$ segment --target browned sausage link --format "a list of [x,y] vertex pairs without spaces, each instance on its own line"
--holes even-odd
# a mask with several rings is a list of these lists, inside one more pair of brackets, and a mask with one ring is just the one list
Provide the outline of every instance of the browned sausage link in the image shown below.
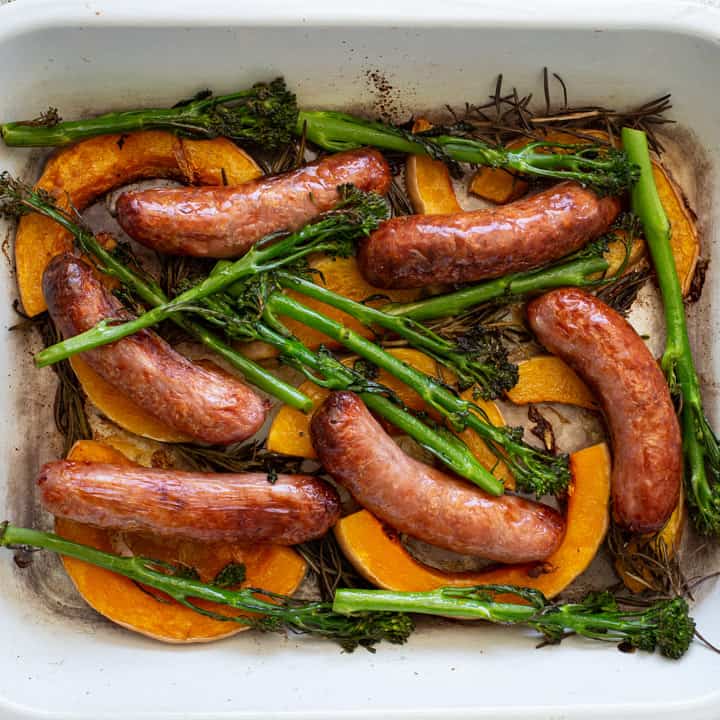
[[394,218],[384,224],[361,244],[358,259],[362,273],[372,285],[384,288],[414,288],[436,283],[447,284],[471,282],[538,267],[567,255],[606,231],[618,214],[620,207],[618,198],[601,197],[575,183],[563,183],[528,198],[496,209],[463,212],[449,215],[414,215]]
[[[215,444],[228,444],[246,439],[256,433],[264,422],[267,411],[267,403],[248,386],[230,375],[209,370],[191,362],[177,352],[153,331],[142,331],[119,341],[81,354],[82,358],[103,378],[147,412],[176,430],[198,441]],[[43,275],[43,291],[51,317],[64,337],[70,337],[89,329],[106,318],[127,319],[131,317],[123,308],[120,302],[104,288],[87,263],[69,254],[54,257]]]
[[531,328],[544,346],[567,362],[597,394],[606,417],[613,449],[612,494],[615,519],[619,524],[634,532],[649,532],[661,529],[677,504],[681,485],[682,469],[681,434],[667,385],[661,370],[641,338],[619,314],[595,297],[578,289],[570,288],[549,292],[528,304],[528,316]]
[[513,496],[492,497],[477,488],[407,456],[382,429],[357,396],[349,392],[337,392],[332,394],[316,412],[311,423],[312,441],[324,468],[355,497],[358,502],[378,517],[400,531],[446,549],[508,563],[544,560],[557,548],[564,534],[564,521],[556,511],[544,505]]
[[298,229],[318,215],[333,208],[339,200],[337,186],[350,183],[364,191],[387,192],[392,178],[388,164],[378,150],[364,149],[332,155],[294,171],[232,187],[208,187],[157,189],[124,193],[117,201],[118,222],[129,235],[145,245],[163,253],[218,258],[236,257],[245,253],[256,241],[273,232]]
[[340,502],[336,491],[326,483],[312,476],[294,475],[279,475],[274,483],[270,483],[266,474],[213,474],[61,460],[45,464],[37,479],[43,506],[54,515],[105,528],[150,532],[154,535],[211,542],[266,543],[292,545],[322,536],[334,525],[340,515]]

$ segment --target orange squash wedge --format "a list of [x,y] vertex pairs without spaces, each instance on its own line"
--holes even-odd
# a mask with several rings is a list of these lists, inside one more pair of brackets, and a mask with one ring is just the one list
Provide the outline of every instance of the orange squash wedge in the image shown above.
[[[164,131],[145,131],[136,133],[104,135],[89,139],[60,150],[49,159],[36,186],[52,195],[60,206],[66,208],[72,206],[81,212],[101,196],[113,189],[138,180],[150,178],[171,178],[186,182],[209,184],[239,184],[260,176],[262,172],[252,158],[227,139],[201,140],[182,139]],[[73,248],[70,234],[51,220],[39,215],[32,214],[22,217],[19,223],[15,243],[15,258],[18,287],[24,310],[29,316],[35,316],[46,309],[41,287],[42,273],[52,257]]]
[[598,406],[589,388],[567,364],[556,356],[536,356],[518,363],[519,380],[515,387],[507,392],[508,399],[516,405],[545,402],[570,404],[597,411]]
[[[122,549],[154,559],[180,563],[195,568],[204,581],[212,580],[223,567],[232,562],[246,564],[245,586],[258,587],[282,594],[292,594],[300,584],[306,572],[306,562],[290,548],[275,546],[206,545],[188,542],[167,542],[144,536],[114,533],[57,517],[54,530],[62,537],[106,551],[118,553]],[[145,590],[127,578],[72,558],[62,558],[65,568],[80,594],[91,607],[114,622],[136,632],[170,643],[206,642],[233,635],[247,628],[236,623],[219,621],[202,615],[171,600],[149,589]],[[121,452],[107,445],[91,441],[79,441],[67,457],[78,461],[132,464]],[[201,606],[226,615],[240,614],[228,608],[198,601]]]
[[[275,417],[270,427],[267,439],[267,447],[270,451],[312,459],[317,457],[311,441],[310,428],[312,413],[306,414],[288,406],[283,406]],[[508,485],[513,486],[514,480],[504,464],[498,463],[496,457],[482,440],[472,431],[464,431],[460,436],[484,466],[495,469],[494,474]],[[439,376],[449,383],[453,381],[453,375],[440,366],[430,357],[414,349],[397,348],[388,350],[391,354],[426,374]],[[424,410],[426,406],[416,392],[382,369],[377,379],[382,384],[394,391],[406,406],[412,410]],[[300,386],[301,391],[308,395],[313,401],[313,412],[325,399],[330,392],[307,381]],[[485,412],[492,423],[496,425],[505,425],[504,420],[495,403],[483,401],[475,401]]]
[[[447,214],[459,212],[463,210],[457,200],[447,166],[441,161],[425,156],[410,155],[406,163],[405,185],[414,210],[418,214]],[[418,132],[428,130],[433,126],[424,118],[418,118],[413,125],[412,132]]]
[[700,244],[695,219],[684,198],[681,191],[674,182],[667,171],[658,162],[653,162],[653,174],[660,199],[671,225],[671,234],[670,241],[683,295],[688,293],[692,282],[700,251]]
[[484,571],[468,573],[453,573],[443,572],[420,563],[405,549],[395,533],[386,531],[381,522],[366,510],[359,511],[340,520],[335,527],[336,537],[344,553],[361,575],[378,587],[399,591],[426,591],[445,586],[466,586],[480,584],[510,584],[538,589],[548,597],[556,596],[587,569],[602,544],[609,524],[610,470],[610,456],[606,445],[602,443],[584,449],[571,455],[572,482],[570,486],[567,510],[567,532],[559,548],[544,563],[502,566]]
[[634,237],[628,252],[627,243],[627,238],[625,230],[618,230],[613,233],[617,240],[610,241],[607,249],[603,255],[604,259],[608,262],[608,268],[605,272],[605,277],[611,277],[621,270],[624,264],[624,273],[630,272],[647,254],[646,243],[640,238]]

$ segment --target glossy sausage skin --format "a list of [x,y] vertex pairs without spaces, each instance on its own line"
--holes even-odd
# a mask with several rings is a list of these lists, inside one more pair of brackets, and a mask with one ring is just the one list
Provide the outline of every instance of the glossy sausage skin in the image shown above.
[[567,362],[586,382],[597,395],[606,416],[613,449],[612,491],[614,514],[617,522],[629,530],[642,533],[656,531],[665,524],[677,503],[682,480],[682,454],[680,429],[666,382],[659,366],[641,338],[619,314],[595,297],[575,288],[553,290],[528,304],[528,316],[531,328],[544,346]]
[[332,209],[339,200],[337,186],[350,183],[362,190],[386,194],[392,178],[388,164],[378,150],[362,149],[328,156],[317,162],[287,173],[267,178],[261,178],[238,186],[155,189],[123,193],[117,201],[118,222],[130,236],[145,245],[163,253],[216,258],[238,257],[245,253],[256,241],[273,232],[298,229],[321,213]]
[[397,530],[446,549],[508,563],[539,561],[549,556],[558,546],[564,534],[564,521],[556,511],[547,506],[510,495],[492,497],[476,487],[407,456],[383,430],[356,395],[343,391],[332,394],[316,412],[311,423],[312,441],[321,462],[330,475],[347,489],[361,505]]
[[417,288],[436,283],[445,284],[472,282],[538,267],[571,253],[606,231],[618,215],[620,208],[619,199],[610,197],[601,198],[577,184],[566,182],[522,200],[495,209],[471,211],[447,215],[416,215],[397,217],[385,223],[360,245],[358,262],[363,275],[372,285],[383,288]]
[[266,543],[292,545],[322,536],[336,523],[340,513],[340,502],[336,491],[328,484],[314,477],[299,475],[279,475],[274,483],[269,482],[267,475],[262,473],[232,474],[197,473],[109,464],[62,460],[45,464],[37,479],[42,505],[54,515],[105,528],[147,532],[160,536],[211,542]]
[[[230,375],[212,371],[191,362],[177,352],[153,331],[144,330],[116,342],[81,354],[82,358],[105,380],[147,412],[176,430],[199,441],[214,444],[228,444],[246,439],[256,433],[264,423],[267,411],[267,403],[248,386]],[[116,298],[100,283],[87,263],[69,254],[55,256],[46,269],[43,278],[43,290],[50,314],[57,327],[65,338],[79,334],[107,318],[127,320],[131,317]]]

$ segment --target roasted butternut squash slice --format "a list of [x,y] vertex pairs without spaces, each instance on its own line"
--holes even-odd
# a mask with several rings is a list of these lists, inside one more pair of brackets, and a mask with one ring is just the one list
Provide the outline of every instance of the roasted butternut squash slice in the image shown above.
[[[60,150],[49,159],[36,186],[52,195],[60,206],[82,211],[104,194],[117,187],[145,178],[171,178],[186,182],[206,184],[239,184],[260,176],[262,172],[252,158],[227,139],[201,140],[184,139],[163,131],[145,131],[136,133],[104,135],[89,139]],[[69,233],[51,220],[39,215],[33,214],[22,217],[19,223],[15,243],[15,256],[18,287],[25,312],[33,317],[46,309],[41,287],[42,273],[53,256],[72,249],[72,240]]]
[[[62,537],[109,552],[118,552],[122,549],[130,549],[133,553],[154,559],[180,563],[195,568],[203,581],[211,581],[228,563],[243,563],[246,568],[245,586],[258,587],[282,594],[290,594],[296,590],[306,573],[306,562],[290,548],[269,545],[245,546],[162,541],[146,536],[116,533],[67,520],[56,518],[55,531]],[[91,607],[114,622],[136,632],[170,643],[187,643],[212,641],[235,634],[247,628],[235,623],[219,621],[199,614],[150,589],[144,589],[125,577],[72,558],[62,558],[65,568],[80,594]],[[93,441],[79,441],[67,457],[77,461],[132,464],[119,450]],[[198,600],[200,606],[226,615],[240,614],[231,609]]]
[[664,168],[659,163],[653,162],[653,174],[660,199],[671,225],[671,236],[670,241],[683,295],[688,293],[692,282],[700,251],[699,238],[694,215],[687,205],[681,191]]
[[519,378],[516,386],[507,392],[508,399],[518,405],[541,402],[570,404],[594,410],[599,408],[588,387],[566,363],[556,356],[536,356],[518,363]]
[[[447,166],[441,161],[425,156],[410,155],[406,163],[406,173],[405,178],[406,188],[414,210],[418,214],[449,214],[463,210],[457,200]],[[431,128],[432,124],[424,118],[418,118],[413,125],[413,132],[422,132]]]
[[[270,451],[307,458],[316,458],[310,435],[311,414],[305,414],[288,406],[283,406],[273,420],[267,437],[267,446]],[[399,348],[388,350],[391,354],[427,374],[437,375],[449,383],[453,381],[452,374],[437,364],[435,360],[416,350]],[[497,459],[484,442],[472,431],[465,431],[461,436],[481,462],[488,468],[495,467],[495,475],[508,484],[512,485],[514,481],[504,464],[497,465]],[[408,408],[415,410],[425,410],[425,405],[417,393],[382,369],[377,380],[393,390]],[[318,407],[330,392],[307,381],[299,388],[313,400],[314,409]],[[504,420],[497,406],[491,402],[479,401],[478,405],[486,412],[491,422],[496,425],[504,425]]]
[[336,537],[343,551],[360,574],[378,587],[399,591],[425,591],[444,586],[464,586],[480,584],[510,584],[539,589],[548,597],[556,596],[588,568],[603,541],[609,524],[610,471],[610,456],[606,445],[602,443],[583,449],[570,457],[572,475],[567,508],[567,532],[559,548],[544,563],[502,566],[484,571],[468,573],[447,573],[427,566],[415,560],[403,546],[396,533],[386,530],[380,521],[366,510],[359,511],[340,520],[335,527]]

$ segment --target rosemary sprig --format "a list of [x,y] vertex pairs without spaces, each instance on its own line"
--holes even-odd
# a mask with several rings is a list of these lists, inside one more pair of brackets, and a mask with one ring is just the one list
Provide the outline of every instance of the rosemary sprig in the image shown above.
[[583,130],[603,130],[608,133],[610,142],[619,137],[622,127],[627,126],[646,131],[653,151],[660,153],[664,150],[655,132],[656,127],[675,122],[665,115],[672,107],[670,94],[666,94],[627,110],[619,111],[599,105],[585,106],[569,105],[567,84],[559,74],[551,73],[559,88],[563,99],[562,104],[553,106],[551,88],[551,76],[546,66],[543,71],[544,111],[540,115],[531,107],[532,93],[520,96],[514,86],[509,93],[503,89],[504,78],[502,74],[498,75],[494,92],[486,101],[479,104],[467,104],[464,113],[459,113],[449,108],[456,124],[462,123],[471,126],[473,134],[501,145],[519,137],[526,137],[533,140],[541,140],[551,131],[560,130],[597,143],[598,139],[591,135],[583,134]]
[[175,444],[173,448],[178,458],[193,469],[202,472],[230,472],[234,473],[255,472],[264,472],[272,482],[280,474],[297,474],[303,472],[302,467],[305,460],[301,458],[272,452],[264,448],[262,442],[254,441],[248,443],[231,445],[224,447],[205,447],[189,444]]
[[596,294],[601,300],[613,308],[622,315],[626,316],[629,312],[636,299],[639,292],[646,283],[653,275],[652,269],[646,266],[628,273],[615,282],[600,289]]
[[627,575],[634,580],[645,590],[667,595],[686,595],[689,591],[688,583],[682,570],[678,553],[672,553],[661,536],[656,535],[644,537],[629,533],[613,524],[607,538],[607,548]]
[[321,538],[298,545],[294,548],[307,562],[311,572],[315,575],[322,600],[329,602],[333,600],[336,590],[340,587],[362,588],[371,586],[366,580],[359,575],[347,559],[338,544],[334,534],[330,532]]
[[[53,405],[53,415],[56,428],[63,439],[63,455],[67,454],[77,440],[92,439],[92,431],[85,410],[85,396],[68,360],[57,364],[53,368],[58,380]],[[46,312],[32,318],[25,316],[16,305],[15,311],[23,318],[21,322],[10,328],[11,332],[31,328],[39,335],[43,347],[49,347],[62,339],[54,324]]]

